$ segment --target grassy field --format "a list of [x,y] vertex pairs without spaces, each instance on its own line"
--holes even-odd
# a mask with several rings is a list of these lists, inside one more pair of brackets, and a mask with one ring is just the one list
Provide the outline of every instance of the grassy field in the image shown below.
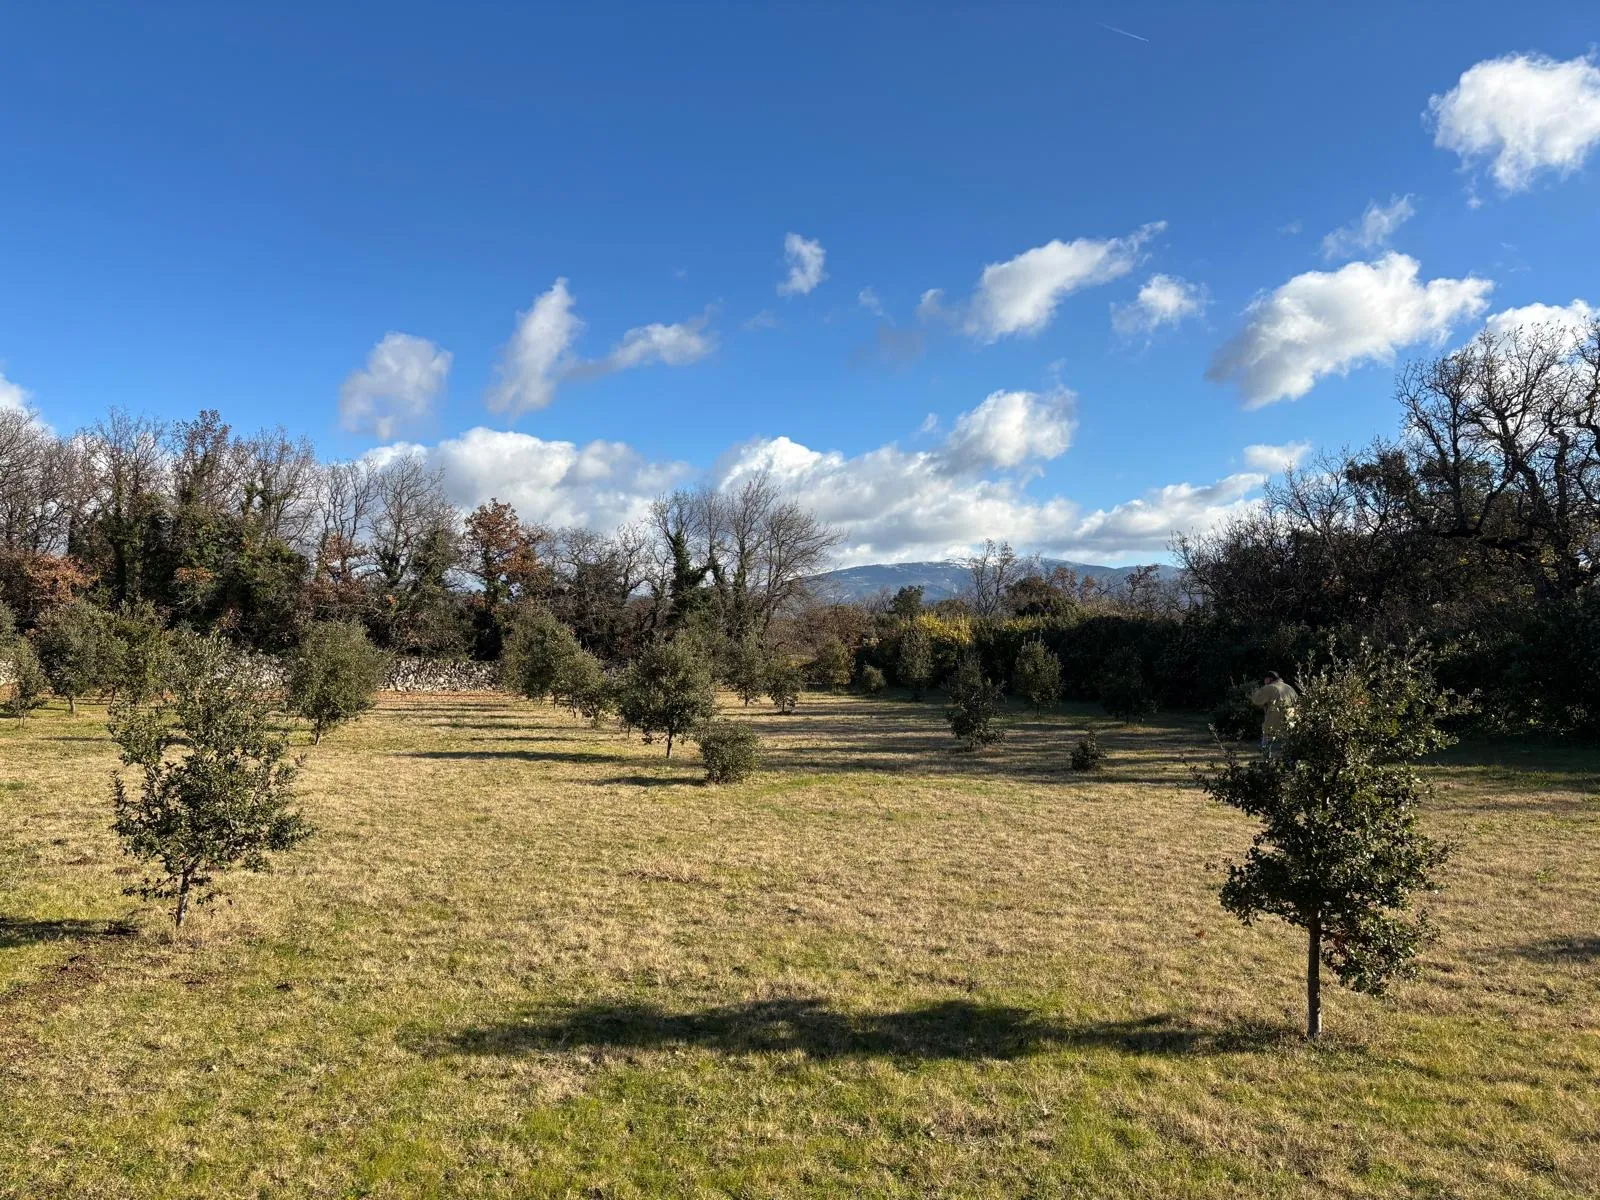
[[1250,825],[1193,788],[1184,761],[1208,751],[1198,723],[1110,731],[1108,770],[1090,779],[1064,769],[1084,714],[1013,715],[1007,742],[977,755],[955,753],[936,705],[808,695],[791,718],[750,710],[771,750],[766,770],[745,785],[705,787],[696,764],[542,707],[491,696],[396,696],[310,753],[301,790],[319,834],[267,876],[231,876],[227,897],[174,939],[162,915],[119,894],[130,874],[108,829],[111,753],[100,708],[0,723],[0,1197],[351,1196],[1596,1196],[1600,1185],[1600,758],[1572,751],[1461,750],[1434,771],[1440,789],[1427,824],[1456,847],[1420,976],[1381,1001],[1330,991],[1325,1045],[1300,1040],[1302,943],[1282,924],[1239,927],[1215,902],[1223,862],[1248,844]]

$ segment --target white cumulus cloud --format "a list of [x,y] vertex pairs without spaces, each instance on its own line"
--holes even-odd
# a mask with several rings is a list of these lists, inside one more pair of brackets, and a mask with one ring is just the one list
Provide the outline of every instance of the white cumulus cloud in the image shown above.
[[715,334],[709,330],[710,312],[682,323],[654,323],[629,329],[607,355],[596,359],[582,359],[573,348],[586,326],[575,310],[575,299],[565,278],[558,278],[552,287],[536,299],[530,311],[520,314],[513,337],[502,352],[497,381],[486,397],[489,409],[514,415],[548,406],[561,382],[596,378],[620,371],[650,365],[684,366],[703,359],[717,348]]
[[[1029,465],[1059,457],[1069,448],[1073,430],[1073,395],[1063,389],[1047,393],[997,391],[955,419],[947,436],[930,449],[908,450],[893,442],[855,454],[814,449],[785,436],[765,437],[732,447],[704,473],[679,462],[652,462],[624,443],[597,441],[585,445],[478,427],[431,447],[402,443],[379,448],[367,456],[379,463],[410,453],[441,469],[452,500],[466,508],[494,497],[513,503],[524,518],[549,525],[583,525],[603,530],[646,517],[651,500],[665,490],[696,482],[727,488],[764,469],[799,502],[846,535],[840,564],[944,558],[963,554],[989,537],[1006,538],[1021,549],[1078,558],[1111,559],[1162,553],[1175,532],[1205,529],[1258,503],[1252,494],[1267,481],[1264,471],[1239,473],[1207,485],[1182,483],[1161,487],[1112,507],[1088,510],[1060,495],[1034,497],[1027,492]],[[924,422],[921,433],[933,433],[936,422]]]
[[787,278],[777,285],[777,293],[784,296],[808,294],[827,278],[825,267],[826,253],[820,241],[806,238],[790,231],[785,238],[784,249],[789,271]]
[[1311,443],[1306,440],[1279,445],[1265,444],[1253,444],[1244,448],[1243,456],[1247,465],[1259,471],[1276,474],[1295,468],[1311,450]]
[[549,290],[539,296],[527,312],[519,314],[516,330],[502,352],[497,381],[487,396],[488,407],[493,411],[517,414],[543,408],[553,400],[560,374],[572,365],[571,348],[585,326],[574,310],[575,299],[565,278],[558,278]]
[[3,372],[0,372],[0,410],[10,409],[21,410],[27,408],[31,394],[20,386],[7,379]]
[[1541,172],[1552,171],[1563,178],[1582,166],[1589,152],[1600,142],[1600,70],[1589,56],[1560,61],[1538,54],[1513,54],[1477,63],[1465,71],[1451,91],[1430,97],[1428,114],[1435,125],[1435,146],[1456,152],[1466,167],[1488,160],[1490,174],[1504,193],[1526,190]]
[[1244,329],[1216,351],[1206,376],[1214,382],[1237,382],[1250,408],[1305,395],[1320,378],[1369,362],[1391,362],[1398,347],[1444,338],[1456,322],[1481,314],[1494,284],[1480,278],[1418,280],[1419,263],[1407,256],[1392,252],[1373,262],[1353,262],[1333,272],[1310,271],[1297,276],[1249,305]]
[[993,469],[1013,469],[1029,461],[1055,459],[1069,448],[1076,427],[1074,394],[1063,387],[1045,395],[1026,391],[995,391],[975,408],[960,415],[940,452],[947,470],[955,474],[966,474]]
[[1322,241],[1322,255],[1329,260],[1379,249],[1387,245],[1394,233],[1416,213],[1410,194],[1403,196],[1394,196],[1388,205],[1379,205],[1375,200],[1369,203],[1360,218],[1325,235]]
[[971,336],[990,343],[1008,335],[1037,333],[1047,325],[1062,299],[1083,287],[1106,283],[1130,272],[1140,259],[1141,248],[1165,228],[1165,222],[1149,223],[1124,238],[1097,239],[1079,238],[1069,242],[1055,240],[1026,251],[1005,262],[988,264],[983,270],[975,293],[966,309],[962,327]]
[[1575,299],[1565,306],[1556,306],[1540,303],[1505,309],[1486,318],[1485,327],[1492,334],[1501,335],[1532,327],[1546,327],[1553,328],[1574,336],[1583,336],[1600,318],[1600,309],[1580,299]]
[[352,432],[369,432],[382,439],[392,438],[398,429],[426,417],[445,386],[453,356],[425,338],[391,331],[370,350],[365,367],[348,376],[340,388],[339,402],[341,426]]
[[1155,274],[1141,287],[1134,301],[1122,305],[1112,304],[1112,326],[1121,336],[1130,337],[1152,333],[1163,325],[1175,325],[1189,317],[1201,315],[1209,303],[1209,292],[1203,284],[1197,284],[1172,275]]

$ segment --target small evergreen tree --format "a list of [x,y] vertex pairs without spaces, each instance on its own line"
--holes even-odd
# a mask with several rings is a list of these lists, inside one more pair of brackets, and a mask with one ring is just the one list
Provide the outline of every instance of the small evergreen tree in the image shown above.
[[862,692],[867,695],[877,695],[883,692],[888,684],[883,671],[875,665],[867,664],[862,667],[859,678],[859,685]]
[[270,852],[287,850],[310,835],[310,827],[292,806],[297,763],[288,757],[286,737],[275,730],[273,704],[258,667],[218,636],[186,636],[173,658],[168,687],[154,706],[141,708],[122,700],[113,705],[111,732],[125,767],[139,769],[140,781],[134,791],[119,771],[114,786],[115,829],[126,853],[156,867],[127,893],[174,902],[173,920],[180,928],[191,903],[204,903],[216,895],[215,876],[236,867],[254,871],[268,870]]
[[702,760],[705,766],[708,780],[715,783],[737,782],[749,777],[759,765],[760,745],[756,733],[747,723],[720,720],[707,723],[696,735]]
[[581,651],[570,629],[542,605],[528,605],[519,615],[507,640],[503,662],[502,676],[506,683],[529,699],[538,700],[552,694],[568,661]]
[[1005,733],[994,726],[995,719],[1001,708],[1002,688],[988,679],[982,672],[980,661],[975,653],[968,651],[961,656],[950,689],[950,704],[945,713],[954,735],[971,749],[1001,741]]
[[1142,663],[1138,654],[1132,648],[1123,646],[1108,655],[1097,680],[1097,689],[1103,706],[1108,714],[1128,723],[1138,721],[1156,712],[1156,702],[1145,681]]
[[70,711],[75,714],[77,697],[109,689],[115,681],[121,658],[110,614],[82,599],[50,609],[40,620],[32,636],[43,668],[54,691],[68,700]]
[[157,610],[147,602],[136,604],[123,604],[112,618],[116,658],[112,691],[114,696],[131,704],[142,704],[157,694],[161,689],[168,670],[171,647],[171,638]]
[[619,701],[619,713],[625,722],[642,733],[647,741],[660,734],[666,737],[666,755],[670,758],[674,742],[710,718],[715,708],[714,684],[709,666],[686,646],[673,642],[652,645],[630,664],[623,681]]
[[48,690],[48,679],[29,640],[20,637],[10,649],[8,656],[11,669],[11,692],[5,707],[8,714],[20,720],[26,719],[32,711],[44,704]]
[[1070,764],[1073,771],[1088,772],[1098,770],[1106,757],[1106,753],[1099,742],[1095,731],[1091,727],[1072,749],[1070,756]]
[[819,687],[835,690],[848,686],[852,672],[852,655],[844,643],[836,638],[828,638],[818,648],[809,669],[810,680]]
[[596,656],[580,648],[563,662],[553,690],[560,702],[565,703],[575,715],[583,715],[596,727],[614,702],[613,687],[603,665]]
[[729,652],[726,667],[726,682],[746,707],[766,692],[770,667],[770,654],[754,635],[740,639],[733,644]]
[[388,658],[371,643],[363,626],[354,621],[317,621],[308,626],[294,650],[286,657],[285,688],[288,711],[311,722],[314,744],[319,744],[325,731],[371,708],[387,668]]
[[1056,701],[1061,689],[1061,664],[1059,658],[1040,641],[1036,639],[1025,643],[1019,652],[1014,670],[1014,689],[1037,712]]
[[781,657],[771,665],[768,678],[768,696],[781,714],[790,714],[795,710],[802,690],[803,678],[801,668]]
[[918,621],[912,619],[906,626],[901,636],[896,671],[900,683],[910,689],[913,699],[920,700],[933,681],[934,665],[932,641],[927,629]]
[[1423,650],[1377,650],[1364,641],[1350,657],[1332,654],[1326,667],[1302,671],[1295,723],[1281,740],[1282,758],[1241,760],[1228,750],[1222,767],[1201,779],[1210,796],[1263,822],[1244,861],[1231,864],[1220,896],[1223,906],[1247,924],[1264,915],[1276,916],[1307,931],[1307,1037],[1321,1033],[1321,967],[1326,965],[1348,988],[1381,995],[1390,980],[1408,973],[1418,948],[1431,933],[1426,915],[1411,912],[1412,894],[1436,888],[1433,875],[1447,851],[1418,830],[1417,813],[1430,789],[1409,764],[1450,742],[1438,722],[1464,706],[1434,683],[1429,655]]

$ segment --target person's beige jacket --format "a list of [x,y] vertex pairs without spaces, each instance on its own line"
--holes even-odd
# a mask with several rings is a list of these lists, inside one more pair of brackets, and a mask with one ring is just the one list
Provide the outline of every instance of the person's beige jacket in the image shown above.
[[1260,687],[1250,696],[1250,703],[1264,710],[1263,733],[1264,737],[1278,737],[1287,730],[1293,707],[1299,696],[1292,686],[1280,680]]

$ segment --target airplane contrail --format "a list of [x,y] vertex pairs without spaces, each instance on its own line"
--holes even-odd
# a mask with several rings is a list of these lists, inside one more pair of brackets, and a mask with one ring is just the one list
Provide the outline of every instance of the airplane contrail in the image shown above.
[[1149,43],[1150,39],[1110,25],[1102,22],[1096,22],[1100,27],[1107,30],[1138,41]]

